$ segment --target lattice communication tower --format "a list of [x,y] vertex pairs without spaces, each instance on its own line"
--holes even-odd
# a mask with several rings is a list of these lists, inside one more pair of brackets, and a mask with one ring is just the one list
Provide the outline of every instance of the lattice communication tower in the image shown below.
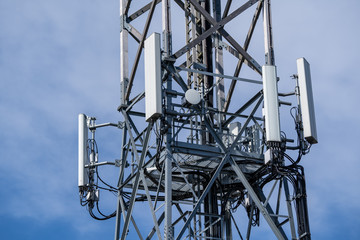
[[[309,63],[303,58],[297,59],[298,73],[293,75],[294,90],[288,93],[278,92],[279,80],[276,69],[273,43],[270,0],[233,1],[229,0],[162,0],[144,1],[120,0],[120,64],[121,102],[118,109],[123,119],[117,123],[96,124],[95,118],[79,113],[79,175],[78,182],[81,204],[87,207],[91,216],[99,221],[116,217],[115,240],[129,238],[129,230],[134,231],[131,236],[141,239],[249,239],[257,234],[260,225],[266,225],[275,238],[280,239],[311,239],[308,215],[304,169],[299,163],[303,155],[308,153],[312,144],[317,143],[317,138]],[[120,159],[106,162],[99,161],[95,133],[100,127],[118,127],[122,132],[122,145],[119,149]],[[115,192],[117,197],[116,211],[108,216],[99,210],[99,192],[104,190]],[[97,170],[104,165],[113,165],[119,168],[119,176],[113,185],[102,180]],[[287,107],[293,119],[291,128],[287,122],[280,127],[280,111]],[[139,204],[148,206],[149,211],[141,217],[133,214]],[[154,222],[148,230],[144,224],[139,225],[140,219]],[[290,133],[285,134],[285,130],[294,134],[294,139],[288,138]],[[259,36],[265,40],[258,41]]]

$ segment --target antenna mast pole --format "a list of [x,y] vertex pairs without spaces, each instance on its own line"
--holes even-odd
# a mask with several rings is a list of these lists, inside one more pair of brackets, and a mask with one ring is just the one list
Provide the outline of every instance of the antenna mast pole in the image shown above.
[[275,65],[275,61],[273,43],[272,29],[271,12],[271,0],[264,0],[263,18],[264,32],[265,52],[265,64],[271,65]]
[[[165,129],[166,135],[165,142],[166,140],[165,165],[165,215],[164,238],[166,239],[173,240],[172,213],[172,151],[171,147],[172,141],[172,115],[167,115],[165,120],[166,122]],[[162,3],[163,41],[164,51],[163,55],[164,61],[168,61],[172,53],[172,43],[171,20],[171,9],[170,0],[163,0]],[[171,113],[172,109],[172,96],[165,92],[166,100],[166,111]],[[172,90],[172,78],[170,74],[166,80],[166,89],[170,91]]]

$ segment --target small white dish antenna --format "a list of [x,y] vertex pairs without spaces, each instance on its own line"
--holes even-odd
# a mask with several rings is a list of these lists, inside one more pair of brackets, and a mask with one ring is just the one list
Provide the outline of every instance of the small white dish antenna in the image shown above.
[[199,92],[193,89],[190,89],[186,91],[185,96],[186,101],[193,105],[196,105],[200,103],[201,99]]

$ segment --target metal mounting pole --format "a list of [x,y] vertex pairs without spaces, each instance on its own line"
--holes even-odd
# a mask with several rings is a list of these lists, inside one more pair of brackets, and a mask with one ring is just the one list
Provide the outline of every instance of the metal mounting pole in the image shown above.
[[[120,173],[117,187],[119,188],[122,183],[124,176],[124,171],[126,164],[126,155],[124,147],[126,143],[126,139],[127,133],[126,135],[127,130],[125,126],[123,130],[122,144],[122,148],[120,162],[121,160]],[[116,213],[115,235],[115,240],[118,240],[120,237],[120,233],[121,213],[125,211],[125,209],[122,209],[121,204],[122,198],[122,194],[121,196],[122,189],[119,189],[118,192],[117,208]]]
[[[172,134],[172,118],[169,114],[166,117],[166,126],[167,130],[166,137],[166,145],[165,170],[165,216],[164,235],[164,239],[169,240],[173,239],[172,214],[172,152],[171,148]],[[170,4],[170,0],[162,0],[162,12],[163,34],[163,39],[164,59],[168,58],[172,52],[172,44],[170,15],[170,11],[171,7]],[[167,94],[166,99],[166,107],[167,111],[172,111],[172,96]],[[172,89],[172,81],[171,76],[168,76],[166,84],[166,88],[168,91]]]
[[[124,95],[126,90],[128,79],[128,33],[125,28],[124,23],[126,20],[126,4],[127,4],[126,0],[120,0],[119,3],[120,27],[120,105],[125,105],[126,103]],[[115,235],[115,240],[118,240],[120,237],[120,231],[121,213],[122,211],[120,203],[121,199],[121,192],[119,189],[118,193],[118,197],[116,214]],[[126,127],[123,132],[123,140],[122,145],[125,146],[124,138],[126,142]],[[118,186],[121,184],[121,177],[120,175]],[[122,151],[123,156],[124,151]],[[123,168],[125,166],[122,166],[122,170]],[[123,160],[125,159],[120,159]],[[123,163],[124,165],[124,160]]]
[[265,51],[265,63],[269,65],[275,65],[274,51],[273,46],[272,30],[271,11],[271,5],[270,0],[264,0],[263,16],[264,26],[264,31]]
[[[220,42],[222,39],[220,34],[216,34],[214,40],[215,38],[215,70],[217,74],[224,74],[224,70],[223,51],[222,46],[220,46]],[[219,111],[223,111],[225,102],[225,101],[224,78],[220,79],[219,77],[216,78],[217,86],[216,97],[217,107]],[[213,0],[213,11],[215,18],[217,22],[221,21],[221,1],[219,0]],[[218,119],[220,123],[224,117],[220,113]]]
[[120,105],[126,105],[126,101],[125,94],[128,83],[129,74],[128,53],[128,32],[125,26],[127,16],[126,11],[127,0],[120,0],[120,28],[121,26],[120,33],[120,84],[121,94]]

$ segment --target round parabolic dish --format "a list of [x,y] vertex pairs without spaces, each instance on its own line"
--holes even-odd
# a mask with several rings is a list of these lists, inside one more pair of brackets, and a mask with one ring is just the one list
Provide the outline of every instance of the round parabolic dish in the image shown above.
[[187,90],[185,94],[185,98],[190,104],[195,105],[199,103],[201,99],[199,92],[193,89],[188,89],[190,90]]

